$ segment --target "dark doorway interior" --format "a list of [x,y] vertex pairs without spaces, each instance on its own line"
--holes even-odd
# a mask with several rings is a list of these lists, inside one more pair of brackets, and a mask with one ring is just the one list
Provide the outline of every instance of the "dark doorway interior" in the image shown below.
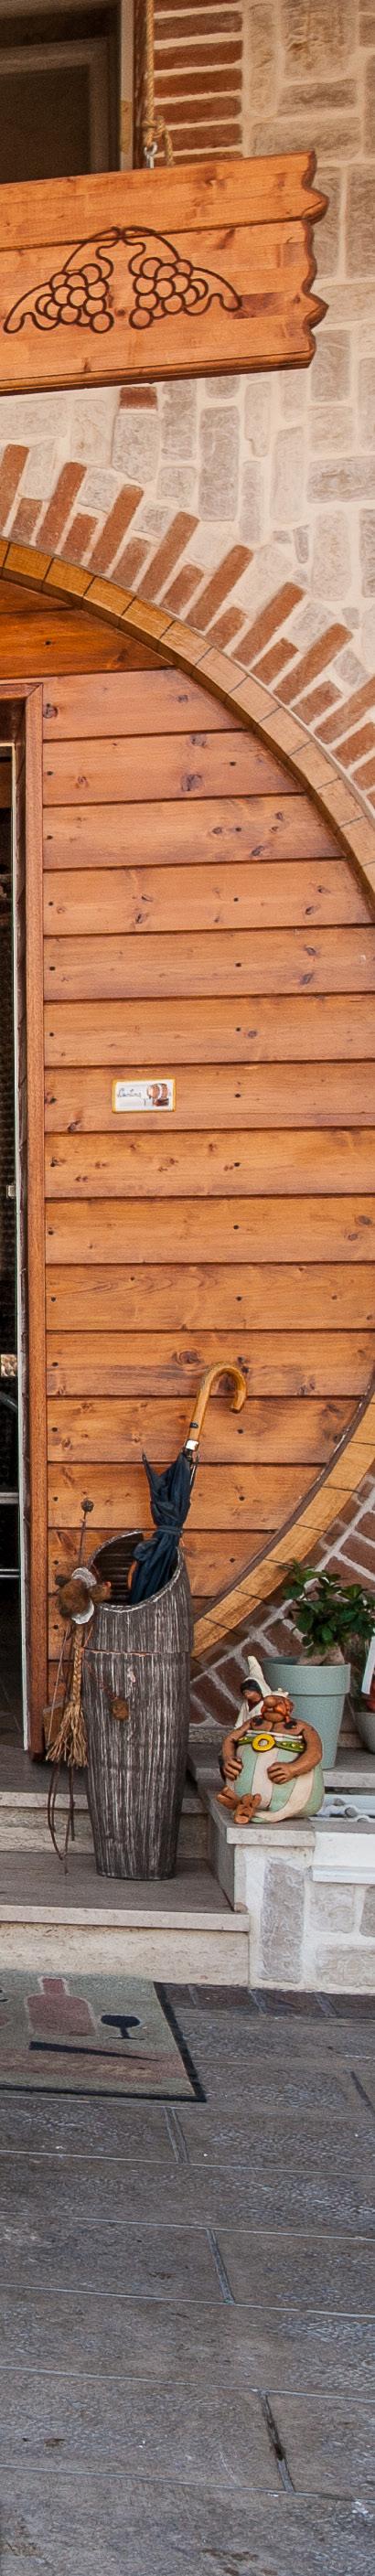
[[2,183],[44,180],[118,167],[120,135],[120,45],[121,29],[119,0],[52,0],[33,6],[33,0],[0,0],[0,179]]
[[13,974],[11,753],[0,751],[0,1232],[0,1744],[22,1742],[22,1694],[18,1460],[16,1165],[15,1108],[15,1053]]

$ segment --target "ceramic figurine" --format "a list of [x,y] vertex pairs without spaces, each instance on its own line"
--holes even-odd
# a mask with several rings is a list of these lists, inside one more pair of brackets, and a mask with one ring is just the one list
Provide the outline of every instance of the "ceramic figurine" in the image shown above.
[[255,1817],[276,1823],[280,1817],[313,1816],[320,1810],[324,1795],[321,1739],[316,1730],[305,1721],[293,1719],[293,1701],[283,1692],[272,1694],[265,1682],[260,1666],[255,1658],[248,1658],[249,1679],[234,1730],[223,1739],[221,1765],[225,1786],[219,1793],[220,1801],[232,1815],[236,1823],[246,1825]]

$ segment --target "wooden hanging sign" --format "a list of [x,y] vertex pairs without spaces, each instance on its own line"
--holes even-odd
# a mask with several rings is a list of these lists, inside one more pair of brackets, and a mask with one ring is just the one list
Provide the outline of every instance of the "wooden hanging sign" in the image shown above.
[[208,374],[308,365],[314,352],[312,328],[326,309],[311,291],[316,268],[312,248],[313,223],[324,213],[327,200],[313,188],[314,154],[302,153],[278,158],[214,163],[178,170],[164,167],[0,188],[0,391],[9,392]]

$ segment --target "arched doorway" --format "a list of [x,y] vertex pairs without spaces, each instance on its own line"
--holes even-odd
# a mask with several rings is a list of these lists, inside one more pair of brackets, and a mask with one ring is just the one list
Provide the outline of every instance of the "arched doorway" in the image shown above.
[[[222,1399],[212,1409],[186,1539],[197,1612],[197,1651],[238,1619],[288,1559],[297,1515],[299,1552],[334,1514],[334,1491],[355,1482],[371,1450],[371,1418],[354,1428],[371,1367],[371,985],[374,958],[366,818],[334,768],[294,721],[231,661],[151,607],[88,575],[11,547],[5,550],[0,591],[4,724],[26,733],[26,929],[27,933],[29,1390],[31,1522],[29,1667],[32,1747],[41,1747],[46,1671],[48,1547],[50,1687],[56,1663],[58,1628],[54,1599],[56,1567],[75,1551],[82,1493],[92,1493],[94,1534],[147,1517],[141,1447],[161,1462],[180,1445],[200,1371],[211,1357],[240,1357],[249,1372],[246,1416],[232,1417]],[[174,1082],[173,1105],[115,1106],[114,1084]]]

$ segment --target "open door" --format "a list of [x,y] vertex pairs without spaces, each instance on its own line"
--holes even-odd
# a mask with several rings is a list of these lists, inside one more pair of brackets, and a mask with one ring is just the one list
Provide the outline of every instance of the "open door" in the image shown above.
[[22,1683],[18,1402],[17,1181],[16,1046],[13,915],[14,872],[13,867],[14,817],[12,748],[0,742],[0,980],[1,998],[0,1021],[0,1741],[2,1747],[22,1742],[23,1706]]
[[19,687],[14,697],[0,695],[0,1396],[0,1741],[41,1750],[42,1711],[46,1693],[46,1616],[44,1240],[43,1201],[43,1004],[41,922],[42,886],[41,801],[37,790],[41,760],[41,692]]

